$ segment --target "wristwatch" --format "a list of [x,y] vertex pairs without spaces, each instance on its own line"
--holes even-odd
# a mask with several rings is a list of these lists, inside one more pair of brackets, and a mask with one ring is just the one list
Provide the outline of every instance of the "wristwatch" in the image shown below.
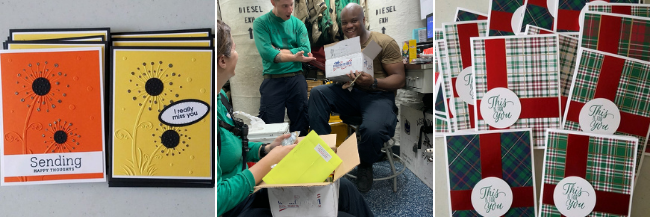
[[266,148],[267,143],[263,143],[265,144],[262,144],[260,148],[261,148],[260,153],[259,159],[260,157],[260,159],[264,157],[268,154],[266,151],[265,146]]
[[374,80],[373,84],[371,84],[370,88],[373,90],[377,89],[377,80],[375,77]]

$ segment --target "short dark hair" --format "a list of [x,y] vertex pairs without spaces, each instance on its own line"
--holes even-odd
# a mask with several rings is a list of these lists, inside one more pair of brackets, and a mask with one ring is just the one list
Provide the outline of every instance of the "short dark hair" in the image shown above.
[[231,34],[231,30],[229,26],[221,20],[217,20],[217,57],[223,55],[227,57],[230,57],[233,42],[232,41]]

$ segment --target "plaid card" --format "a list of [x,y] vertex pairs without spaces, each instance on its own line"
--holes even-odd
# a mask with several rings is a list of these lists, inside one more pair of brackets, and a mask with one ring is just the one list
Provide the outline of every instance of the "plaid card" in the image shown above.
[[[490,10],[488,15],[489,19],[488,30],[489,28],[488,36],[500,36],[515,35],[515,32],[520,32],[520,25],[513,26],[513,19],[523,19],[519,16],[523,15],[524,6],[524,0],[490,0]],[[519,24],[522,20],[517,20],[515,23]]]
[[[560,76],[560,84],[561,106],[561,117],[564,111],[569,94],[571,84],[573,80],[573,73],[576,63],[577,53],[579,40],[575,37],[573,37],[563,33],[558,34],[559,46]],[[528,25],[526,31],[526,35],[550,34],[554,34],[554,32],[547,29],[544,29],[536,26]]]
[[444,133],[448,133],[451,132],[451,129],[449,125],[449,120],[443,117],[441,117],[437,115],[436,114],[434,118],[435,120],[435,137],[442,137]]
[[574,81],[563,121],[564,130],[581,130],[579,122],[580,111],[587,102],[597,98],[604,98],[613,102],[620,111],[620,125],[614,134],[619,135],[634,136],[639,140],[638,159],[642,157],[650,131],[650,91],[650,63],[630,58],[589,49],[580,48],[577,67],[573,77]]
[[478,109],[486,93],[490,90],[498,87],[507,88],[517,95],[521,104],[521,114],[518,119],[509,129],[532,128],[534,147],[541,148],[544,144],[544,129],[549,128],[559,128],[561,119],[560,112],[559,76],[558,60],[559,54],[557,35],[536,35],[534,36],[506,37],[490,37],[476,38],[472,39],[476,100],[477,130],[485,130],[494,129],[483,118]]
[[484,20],[488,20],[488,15],[486,14],[481,13],[469,10],[464,8],[458,7],[457,6],[456,15],[456,20],[457,22],[462,21],[469,21]]
[[496,177],[505,181],[513,191],[513,203],[510,210],[503,216],[535,216],[536,208],[536,203],[533,160],[530,130],[500,130],[446,135],[445,140],[448,176],[448,184],[450,191],[450,213],[454,216],[480,216],[474,209],[468,197],[475,185],[484,178],[491,177]]
[[610,14],[598,12],[585,12],[585,19],[580,41],[580,46],[586,48],[597,50],[646,61],[650,61],[650,32],[645,30],[650,29],[650,18],[628,16],[626,15]]
[[554,17],[549,9],[547,5],[548,1],[538,0],[526,0],[525,8],[526,7],[521,27],[521,31],[525,31],[527,25],[532,25],[547,29],[554,29]]
[[470,37],[482,37],[486,36],[487,26],[487,21],[468,21],[466,22],[460,22],[443,24],[445,40],[447,47],[447,63],[449,70],[444,78],[446,84],[452,86],[447,99],[451,98],[448,103],[454,106],[450,106],[451,118],[454,126],[453,131],[470,129],[474,128],[473,105],[468,104],[461,99],[458,94],[457,89],[453,87],[456,83],[456,79],[463,69],[470,67],[472,63],[471,56],[471,52]]
[[583,178],[592,185],[596,193],[596,206],[589,216],[629,216],[632,197],[637,146],[637,140],[631,137],[598,135],[572,131],[549,129],[546,136],[546,148],[544,158],[544,165],[542,181],[540,217],[555,216],[559,217],[561,214],[554,205],[553,194],[557,184],[566,177],[575,176]]
[[446,118],[449,119],[448,125],[453,130],[449,132],[453,132],[454,124],[451,120],[455,111],[454,106],[453,108],[452,85],[447,81],[451,81],[451,74],[449,71],[447,53],[447,48],[445,40],[437,40],[434,44],[436,52],[435,53],[436,58],[438,58],[437,66],[442,75],[441,78],[441,86],[443,94],[443,98],[446,112]]
[[[597,0],[558,0],[558,4],[555,23],[555,30],[558,32],[576,32],[580,31],[580,27],[579,20],[582,10],[588,2],[592,2]],[[638,3],[640,0],[610,0],[607,2],[614,3]]]
[[633,4],[619,3],[599,4],[587,3],[588,11],[592,11],[599,12],[619,14],[626,15],[645,17],[650,17],[650,6],[645,4]]

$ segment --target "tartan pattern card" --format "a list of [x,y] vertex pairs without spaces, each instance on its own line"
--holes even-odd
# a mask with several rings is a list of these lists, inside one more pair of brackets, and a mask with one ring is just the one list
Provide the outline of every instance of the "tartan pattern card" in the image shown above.
[[598,12],[585,12],[584,25],[581,32],[580,45],[582,47],[633,58],[646,61],[650,61],[650,32],[645,30],[650,29],[650,18],[630,16],[626,15],[610,14]]
[[[561,106],[561,114],[564,114],[564,111],[569,94],[572,81],[573,81],[573,72],[575,68],[577,55],[578,45],[579,41],[577,37],[572,37],[567,34],[561,33],[558,36],[559,43],[560,79],[560,84]],[[528,25],[526,31],[527,35],[550,34],[555,34],[552,31],[535,26]]]
[[435,32],[435,37],[433,38],[437,41],[438,40],[442,40],[445,38],[443,38],[444,36],[443,35],[444,33],[442,29],[436,28],[434,32]]
[[[555,24],[555,31],[560,32],[578,32],[581,28],[580,20],[581,12],[588,2],[593,2],[597,0],[558,0]],[[610,0],[607,2],[614,3],[638,3],[640,0]]]
[[502,36],[515,35],[520,32],[521,28],[521,22],[525,9],[524,0],[490,0],[490,10],[488,15],[489,19],[488,30],[488,36]]
[[526,0],[525,7],[526,7],[521,26],[521,31],[525,31],[527,25],[532,25],[547,29],[554,29],[554,16],[551,12],[549,8],[548,3],[555,3],[555,1],[552,2],[543,0]]
[[644,17],[650,17],[650,6],[645,4],[633,4],[619,3],[599,4],[587,3],[588,11],[593,11],[597,12],[610,13],[618,14],[635,16]]
[[[439,61],[437,63],[438,70],[442,73],[441,80],[442,78],[441,84],[443,95],[444,104],[447,112],[446,116],[450,121],[448,123],[451,129],[455,129],[453,121],[450,120],[455,112],[452,94],[452,84],[449,83],[451,74],[447,65],[448,63],[446,42],[443,40],[437,40],[434,44],[436,52],[435,53],[436,57]],[[442,31],[439,32],[442,34]]]
[[540,217],[554,216],[558,217],[562,215],[555,204],[554,192],[560,182],[567,177],[579,177],[585,180],[592,186],[596,196],[596,205],[588,216],[629,216],[631,209],[632,196],[634,184],[634,176],[637,147],[637,140],[631,137],[621,136],[611,136],[572,131],[549,129],[546,133],[546,144],[541,191],[541,208],[539,213]]
[[477,130],[485,130],[496,129],[486,121],[490,117],[483,115],[481,109],[482,103],[491,103],[487,93],[495,88],[506,88],[516,94],[520,103],[521,113],[509,127],[511,129],[532,128],[532,135],[535,148],[542,148],[544,144],[544,129],[549,128],[559,128],[561,119],[560,112],[559,73],[559,62],[558,35],[543,35],[508,37],[485,37],[472,39],[475,89],[476,93],[475,114],[478,120],[476,124]]
[[448,133],[452,131],[451,130],[449,123],[449,120],[443,117],[441,117],[437,115],[435,115],[435,137],[440,137],[444,136],[444,133]]
[[448,174],[448,182],[450,202],[450,213],[454,216],[481,216],[470,198],[470,192],[486,178],[498,178],[503,180],[512,191],[513,200],[509,210],[501,216],[535,216],[536,208],[535,183],[531,137],[530,129],[524,130],[505,130],[464,133],[457,133],[445,135],[446,167]]
[[455,18],[457,18],[455,20],[456,22],[465,21],[487,20],[488,20],[488,15],[483,13],[481,13],[463,8],[459,7],[457,7]]
[[[606,99],[612,102],[621,113],[608,111],[620,119],[620,123],[613,133],[617,135],[635,136],[639,141],[638,158],[642,157],[648,138],[650,122],[650,91],[650,62],[643,61],[580,47],[577,65],[573,78],[574,82],[571,88],[571,92],[563,121],[563,129],[588,131],[581,127],[580,117],[582,109],[590,109],[589,102],[598,98]],[[590,123],[582,123],[582,126],[591,125]]]
[[487,21],[465,21],[467,22],[443,23],[444,31],[444,36],[447,47],[447,66],[449,70],[444,82],[451,86],[450,97],[449,103],[452,105],[450,109],[454,130],[464,130],[474,128],[473,105],[469,104],[461,99],[456,86],[456,80],[461,72],[471,70],[472,61],[471,58],[471,52],[470,37],[482,37],[486,36],[487,26]]

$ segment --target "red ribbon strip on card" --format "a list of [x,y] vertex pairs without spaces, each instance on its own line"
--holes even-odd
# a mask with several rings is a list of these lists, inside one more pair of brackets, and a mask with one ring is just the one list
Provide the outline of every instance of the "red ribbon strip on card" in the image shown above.
[[527,4],[534,5],[540,7],[547,8],[547,0],[528,0],[527,3]]
[[[604,98],[609,100],[615,102],[616,95],[625,63],[626,60],[607,55],[602,55],[604,56],[596,86],[596,90],[594,94],[593,98]],[[624,133],[645,137],[647,135],[650,125],[650,118],[636,115],[622,111],[620,111],[621,119],[621,123],[616,131]],[[569,108],[567,116],[567,120],[574,122],[579,123],[580,112],[585,104],[574,101],[569,102]]]
[[[565,167],[565,177],[573,176],[577,176],[582,178],[586,178],[588,152],[589,146],[589,136],[578,135],[574,134],[568,134]],[[628,215],[628,211],[630,199],[630,195],[596,190],[596,205],[592,212],[601,212],[619,215]],[[555,206],[554,198],[553,196],[556,185],[552,184],[544,184],[542,203]]]
[[510,32],[510,33],[514,32],[512,28],[511,22],[513,15],[513,13],[498,11],[492,10],[490,15],[489,28],[491,30],[496,30],[506,32]]
[[556,31],[571,31],[576,32],[580,31],[579,20],[581,10],[570,10],[558,9],[557,20],[557,24]]
[[[485,42],[486,69],[487,91],[499,87],[508,88],[506,57],[506,48],[505,39],[487,39]],[[522,109],[519,118],[535,118],[558,117],[560,116],[559,104],[560,104],[558,97],[545,97],[543,98],[520,98],[521,107]],[[479,115],[478,119],[483,120],[480,109],[481,100],[477,100],[477,110]],[[491,130],[496,128],[490,127]]]
[[[471,53],[471,37],[479,37],[479,31],[477,23],[468,23],[466,24],[458,24],[457,27],[458,37],[461,55],[462,67],[464,69],[472,66]],[[468,113],[470,121],[470,128],[473,128],[475,125],[475,119],[473,111],[474,110],[473,105],[467,103],[468,109]],[[457,90],[455,86],[457,78],[452,78],[452,83],[453,87],[454,97],[459,97]]]
[[618,17],[606,15],[602,15],[600,18],[600,25],[597,46],[597,50],[615,54],[618,54],[618,50],[622,33],[621,31],[622,27],[621,17]]
[[[502,178],[503,175],[501,145],[501,133],[479,134],[481,169],[481,174],[482,178],[493,177]],[[528,187],[512,187],[511,189],[513,193],[513,202],[510,208],[525,207],[529,207],[534,206],[534,190],[532,186]],[[472,190],[452,190],[450,193],[450,202],[453,211],[460,210],[474,210],[471,200],[471,194]]]
[[619,14],[631,15],[632,6],[631,8],[631,6],[613,5],[612,4],[611,9],[612,13]]

